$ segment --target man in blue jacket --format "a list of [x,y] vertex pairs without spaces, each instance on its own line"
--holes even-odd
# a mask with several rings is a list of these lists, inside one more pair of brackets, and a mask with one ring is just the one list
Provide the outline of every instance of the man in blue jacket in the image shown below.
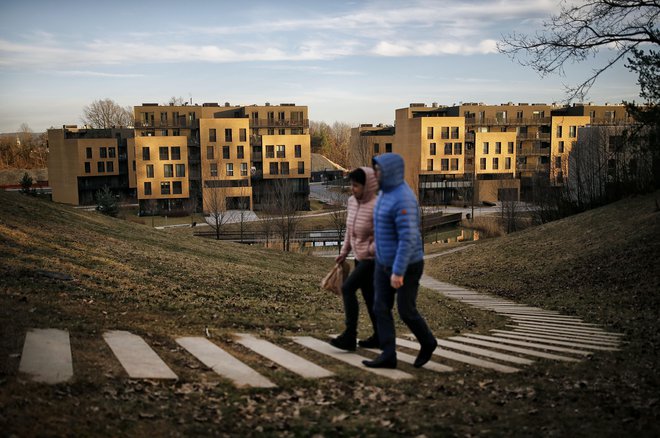
[[404,180],[404,160],[399,154],[387,153],[373,158],[374,169],[380,185],[381,193],[374,210],[374,224],[376,255],[376,264],[374,276],[375,297],[374,306],[382,352],[378,359],[362,361],[367,367],[378,368],[395,368],[397,364],[395,345],[395,330],[392,312],[395,296],[400,317],[416,337],[421,347],[413,366],[420,368],[429,361],[437,346],[437,342],[424,319],[419,313],[416,307],[416,300],[424,265],[423,256],[423,245],[420,229],[419,210],[416,196]]

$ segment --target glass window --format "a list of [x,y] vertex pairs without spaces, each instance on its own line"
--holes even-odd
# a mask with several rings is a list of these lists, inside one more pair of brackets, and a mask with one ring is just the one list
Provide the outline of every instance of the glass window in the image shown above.
[[441,138],[444,139],[448,139],[449,137],[449,127],[442,127],[441,130]]
[[447,155],[451,155],[452,153],[452,143],[450,142],[448,142],[444,144],[444,154]]
[[248,168],[247,163],[243,162],[245,163],[241,163],[240,166],[241,176],[247,176],[248,174]]
[[488,154],[489,152],[489,143],[487,142],[483,142],[483,154]]
[[226,176],[234,176],[234,174],[233,163],[226,163]]
[[559,125],[556,130],[556,136],[559,138],[563,137],[562,136],[563,126]]
[[496,157],[495,156],[492,160],[492,168],[495,170],[497,170],[499,165],[499,159]]
[[172,160],[179,160],[181,159],[181,155],[180,148],[181,147],[175,146],[171,148],[171,152]]
[[454,139],[458,139],[459,137],[459,127],[452,127],[451,130],[451,138]]
[[505,169],[509,170],[510,168],[511,170],[511,157],[506,157],[505,160]]
[[232,142],[232,129],[225,129],[225,141],[228,142]]
[[497,154],[501,154],[501,142],[496,142],[495,145],[495,153]]
[[289,173],[289,163],[287,162],[282,162],[281,165],[281,174],[284,175],[288,175]]
[[162,160],[169,160],[169,148],[165,146],[166,147],[159,147],[159,159]]
[[274,152],[274,145],[266,145],[266,158],[273,158],[275,157]]
[[453,158],[450,160],[451,166],[451,170],[453,171],[457,171],[458,169],[459,163],[457,158]]
[[427,139],[433,139],[434,137],[434,128],[432,127],[427,127]]
[[433,171],[433,159],[427,159],[427,171]]
[[148,164],[147,166],[146,164],[146,177],[149,178],[153,178],[154,176],[154,167],[152,164]]
[[207,159],[211,160],[214,159],[214,146],[207,146]]
[[176,164],[176,169],[175,167],[176,173],[176,177],[184,177],[186,176],[185,171],[185,164]]
[[237,159],[244,159],[244,146],[240,145],[238,146],[237,147]]
[[85,161],[84,166],[85,173],[91,173],[91,164],[90,162],[86,162]]
[[481,170],[485,170],[486,168],[486,158],[480,158],[480,168]]
[[101,173],[105,172],[105,163],[101,161],[97,162],[97,170],[100,174]]
[[379,152],[379,143],[374,143],[374,154],[378,154]]
[[111,158],[115,158],[116,156],[116,148],[114,147],[109,147],[108,150],[108,157]]
[[305,168],[304,161],[299,161],[298,164],[298,174],[304,174],[305,172]]
[[277,145],[277,158],[285,158],[285,146],[283,145]]
[[240,128],[239,131],[239,141],[244,142],[246,142],[247,141],[246,136],[246,129],[242,128]]
[[152,191],[151,182],[144,182],[144,194],[147,195],[151,195],[152,193]]
[[[430,149],[429,154],[433,156],[434,155],[436,155],[436,143],[430,143]],[[430,170],[432,170],[431,168]]]
[[558,152],[560,153],[564,153],[564,141],[559,141],[558,146]]
[[101,147],[100,150],[100,158],[107,158],[107,148],[105,147]]
[[456,142],[458,143],[454,143],[454,155],[461,155],[462,153],[462,143],[460,142]]
[[170,178],[174,176],[173,173],[173,164],[164,164],[164,177],[166,178]]
[[217,169],[217,163],[210,163],[210,171],[211,177],[217,177],[218,172]]
[[170,182],[161,182],[160,185],[161,189],[161,193],[162,195],[166,195],[170,194]]
[[270,165],[270,174],[273,175],[277,175],[278,173],[278,163],[276,162],[271,162]]
[[513,154],[514,152],[514,142],[508,142],[508,152],[509,154]]
[[229,159],[230,157],[230,150],[229,146],[224,146],[222,147],[223,159]]
[[182,182],[180,181],[173,181],[172,184],[172,188],[173,194],[182,194]]
[[295,145],[294,148],[294,154],[295,158],[300,158],[302,154],[301,151],[301,145]]
[[209,142],[216,142],[216,129],[212,128],[210,129],[209,130]]
[[441,159],[441,169],[442,171],[446,171],[449,170],[449,159]]
[[106,164],[106,171],[109,172],[114,172],[114,162],[112,161],[107,161]]
[[392,144],[390,143],[386,143],[385,146],[385,152],[387,153],[391,153],[392,151]]
[[577,127],[575,126],[570,126],[569,129],[569,137],[571,138],[575,138],[576,136],[576,131]]
[[92,149],[91,147],[87,147],[86,150],[86,157],[87,159],[91,159],[92,157]]

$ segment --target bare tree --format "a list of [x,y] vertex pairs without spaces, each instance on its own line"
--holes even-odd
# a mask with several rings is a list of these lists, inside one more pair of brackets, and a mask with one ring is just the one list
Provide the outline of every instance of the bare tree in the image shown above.
[[347,206],[349,194],[340,187],[329,192],[332,209],[329,216],[333,229],[337,232],[338,240],[338,252],[341,252],[341,244],[346,230]]
[[167,105],[174,106],[182,106],[187,102],[182,98],[184,97],[177,97],[173,96],[168,100]]
[[245,231],[246,220],[250,211],[250,198],[249,194],[248,187],[240,187],[239,192],[239,196],[237,202],[238,213],[238,217],[240,233],[240,242],[243,242],[244,231]]
[[357,128],[353,131],[357,136],[357,140],[353,144],[348,153],[350,167],[353,168],[364,166],[371,166],[373,156],[372,149],[372,145],[367,136],[360,135]]
[[277,206],[275,189],[271,187],[264,194],[262,201],[262,213],[259,224],[265,238],[265,246],[268,247],[270,243],[270,238],[274,231],[277,212]]
[[83,123],[93,128],[107,129],[116,126],[133,126],[133,113],[130,107],[122,107],[113,100],[106,98],[107,99],[97,100],[88,105],[83,108],[83,116],[81,119]]
[[216,240],[219,240],[223,226],[228,222],[229,218],[226,201],[226,196],[222,189],[218,188],[206,188],[204,191],[204,211],[209,214],[208,222],[209,224],[215,232]]
[[522,65],[530,66],[542,76],[557,73],[564,76],[564,64],[589,60],[601,49],[608,48],[614,51],[614,55],[603,65],[593,69],[589,77],[576,86],[567,87],[568,101],[577,98],[581,100],[602,73],[628,55],[638,58],[639,49],[647,48],[649,43],[656,46],[660,45],[660,35],[657,24],[660,13],[660,3],[656,0],[588,0],[575,4],[571,2],[562,2],[558,15],[543,23],[544,30],[533,35],[529,35],[513,33],[505,37],[498,45],[499,51],[519,60]]
[[194,220],[197,210],[198,206],[198,202],[197,197],[193,195],[193,196],[184,201],[183,207],[185,212],[190,216],[191,222],[191,226],[196,226],[196,221]]
[[297,227],[300,221],[300,209],[301,207],[299,199],[296,195],[292,182],[286,179],[278,179],[275,183],[275,210],[276,214],[275,227],[282,241],[282,249],[289,252],[291,248],[291,242],[294,238]]

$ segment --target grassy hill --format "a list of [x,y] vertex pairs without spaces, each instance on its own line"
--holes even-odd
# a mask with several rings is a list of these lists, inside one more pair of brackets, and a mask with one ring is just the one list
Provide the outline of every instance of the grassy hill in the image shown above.
[[[318,282],[332,265],[332,260],[192,237],[189,229],[160,230],[0,190],[0,428],[8,434],[97,435],[303,435],[318,433],[326,435],[520,435],[541,434],[618,436],[631,433],[657,435],[660,387],[655,367],[658,362],[658,279],[659,229],[655,201],[660,195],[635,198],[510,236],[480,242],[463,251],[428,261],[426,272],[437,278],[571,314],[625,333],[628,343],[620,352],[599,354],[580,364],[540,362],[512,376],[465,368],[447,375],[423,372],[411,382],[397,383],[364,374],[286,342],[286,336],[300,334],[322,337],[341,329],[343,316],[339,298],[319,289]],[[16,375],[25,331],[32,327],[68,329],[71,335],[75,374],[74,381],[53,387],[28,383]],[[202,335],[208,327],[215,341],[278,383],[274,390],[238,390],[206,369],[173,343],[173,336]],[[176,383],[132,381],[127,378],[101,338],[103,330],[128,329],[155,346],[180,377]],[[275,365],[257,361],[248,352],[231,343],[230,332],[246,331],[281,344],[336,372],[337,377],[316,382],[299,380],[285,373],[274,373]],[[505,325],[506,320],[491,313],[478,311],[423,289],[418,304],[438,337],[465,331],[482,332]],[[363,308],[361,324],[362,336],[369,334]]]

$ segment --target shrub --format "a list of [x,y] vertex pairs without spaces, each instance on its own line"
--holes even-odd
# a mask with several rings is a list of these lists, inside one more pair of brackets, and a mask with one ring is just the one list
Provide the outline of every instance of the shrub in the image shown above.
[[102,190],[97,191],[96,194],[97,205],[96,210],[108,216],[117,217],[119,211],[118,204],[117,200],[115,196],[109,188],[110,187],[105,186]]

